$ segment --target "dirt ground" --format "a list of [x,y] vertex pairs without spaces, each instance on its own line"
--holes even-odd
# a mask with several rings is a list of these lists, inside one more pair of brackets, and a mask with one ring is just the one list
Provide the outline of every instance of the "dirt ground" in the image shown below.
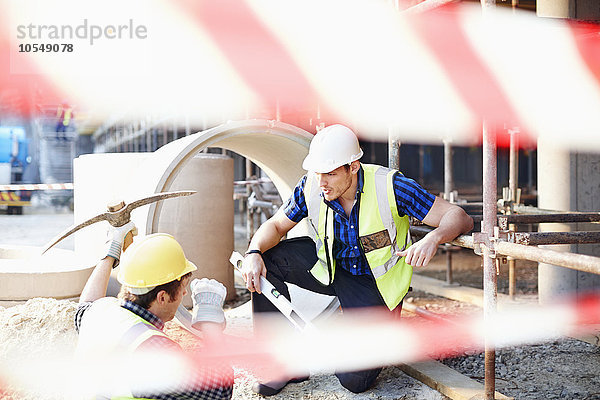
[[[15,400],[67,398],[51,394],[48,388],[55,384],[44,383],[43,377],[48,374],[48,370],[25,371],[37,379],[19,380],[6,377],[18,377],[25,360],[42,359],[49,354],[60,359],[69,358],[77,338],[72,325],[76,303],[68,300],[32,299],[26,303],[8,308],[0,308],[0,361],[0,398]],[[517,399],[570,399],[587,400],[600,399],[600,352],[596,346],[570,338],[497,350],[496,388],[499,392]],[[347,399],[445,399],[441,394],[408,376],[395,366],[387,366],[383,371],[373,388],[362,394],[355,395],[344,389],[333,375],[314,376],[306,382],[290,385],[272,399],[301,399],[322,400]],[[0,216],[0,225],[12,244],[41,245],[50,237],[70,224],[69,216],[62,213],[55,216]],[[476,306],[413,291],[408,296],[406,301],[442,315],[459,315],[467,313],[482,313]],[[454,255],[453,279],[463,285],[482,288],[482,275],[479,259],[469,251],[463,250]],[[537,294],[537,266],[533,263],[517,262],[517,295],[534,299]],[[475,353],[444,360],[445,364],[474,379],[483,382],[483,354]],[[260,399],[250,389],[255,378],[250,371],[235,368],[234,399]],[[445,255],[439,254],[431,265],[417,273],[445,280]],[[189,345],[187,333],[174,322],[169,322],[166,331],[185,346]],[[236,316],[228,329],[237,335],[249,328],[249,318]],[[506,266],[501,266],[498,278],[498,293],[508,293],[508,274]],[[232,310],[243,304],[249,295],[240,288],[238,299],[225,306]],[[36,221],[44,222],[43,234],[34,235]],[[419,318],[404,309],[404,318]],[[63,385],[69,385],[69,377],[55,377],[59,381],[64,378]]]

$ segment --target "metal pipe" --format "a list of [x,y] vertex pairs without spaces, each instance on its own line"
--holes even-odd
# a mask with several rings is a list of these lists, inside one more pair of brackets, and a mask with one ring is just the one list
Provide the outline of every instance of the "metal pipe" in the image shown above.
[[392,128],[389,129],[388,152],[388,164],[389,168],[399,170],[400,166],[399,165],[400,141],[395,133]]
[[509,187],[511,195],[510,200],[514,203],[517,199],[518,177],[518,135],[518,131],[514,130],[510,130],[510,140],[509,163]]
[[[509,130],[510,134],[509,171],[509,188],[511,204],[517,203],[518,177],[518,163],[519,159],[518,148],[518,130],[514,129]],[[516,289],[516,279],[515,275],[516,261],[512,256],[508,261],[509,279],[509,299],[514,300]],[[508,227],[510,231],[516,231],[516,226],[512,224]]]
[[[586,272],[590,272],[596,274],[600,274],[600,257],[596,257],[573,253],[557,251],[519,244],[502,241],[495,241],[495,249],[497,253],[515,258],[551,264]],[[461,235],[449,243],[457,246],[474,249],[474,243],[472,235]],[[433,228],[421,226],[410,227],[411,234],[418,236],[423,236],[431,231]]]
[[[596,223],[600,222],[600,213],[585,213],[573,214],[560,213],[556,214],[520,214],[498,215],[498,225],[501,230],[505,230],[510,229],[510,225],[517,224],[523,224],[552,223],[574,223],[579,222]],[[475,223],[482,221],[483,216],[479,214],[469,214]]]
[[498,215],[498,226],[503,230],[509,229],[509,224],[557,223],[599,222],[600,222],[600,213],[573,213],[558,212],[554,213],[522,214]]
[[[462,235],[449,242],[449,243],[460,247],[473,249],[474,247],[473,237],[470,235]],[[420,237],[424,236],[432,230],[435,229],[427,226],[411,226],[410,231],[411,235]]]
[[[488,123],[484,120],[483,127],[483,217],[481,232],[492,237],[497,220],[497,150],[496,133]],[[497,287],[495,261],[492,257],[492,249],[483,245],[483,295],[484,321],[491,321],[494,317],[497,307]],[[484,391],[485,399],[493,400],[495,393],[495,350],[490,340],[485,337],[485,356]],[[491,0],[482,0],[483,4]]]
[[516,261],[513,257],[509,257],[511,258],[508,258],[509,280],[509,297],[512,301],[513,300],[515,299],[516,291]]
[[446,271],[446,282],[449,286],[453,283],[452,262],[452,251],[450,247],[446,248],[446,262],[447,266]]
[[596,274],[600,274],[600,257],[596,257],[566,252],[562,252],[531,246],[501,241],[495,242],[495,248],[498,253],[516,258],[545,263]]
[[270,183],[272,183],[272,180],[268,178],[256,178],[258,179],[246,180],[238,181],[234,181],[233,184],[238,186],[250,184]]
[[425,149],[423,145],[419,145],[419,150],[418,148],[419,156],[419,183],[424,186],[424,167]]
[[[452,153],[453,149],[450,138],[443,141],[444,145],[444,199],[451,202],[455,202],[451,195],[451,193],[454,187],[453,177],[452,158]],[[452,253],[450,249],[446,249],[446,280],[447,284],[451,285],[453,281],[452,266]]]
[[451,199],[451,193],[454,188],[453,176],[452,159],[452,153],[453,149],[452,147],[451,140],[447,139],[443,141],[444,147],[444,196],[445,200],[450,201]]
[[[247,199],[250,197],[252,190],[249,184],[246,188],[246,195],[247,193],[246,202],[246,237],[249,244],[253,235],[254,225],[252,208],[249,205]],[[245,162],[246,176],[246,181],[250,180],[253,176],[252,163],[250,159],[246,158]]]
[[520,204],[516,204],[514,207],[514,212],[522,215],[525,214],[558,214],[562,213],[575,214],[586,214],[583,212],[567,211],[554,210],[537,208],[537,207]]
[[577,231],[573,232],[532,232],[514,233],[514,242],[518,244],[529,245],[540,245],[563,244],[581,244],[600,243],[600,231]]

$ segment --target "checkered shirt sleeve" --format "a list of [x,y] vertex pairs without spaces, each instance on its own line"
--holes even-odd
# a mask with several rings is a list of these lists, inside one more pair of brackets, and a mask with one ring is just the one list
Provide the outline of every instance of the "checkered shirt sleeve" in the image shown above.
[[286,215],[289,219],[295,222],[300,222],[304,218],[308,216],[308,210],[306,202],[304,195],[304,188],[306,181],[307,177],[305,174],[300,180],[294,189],[292,194],[288,200],[284,205],[283,208]]
[[397,172],[393,178],[393,183],[396,200],[396,202],[400,216],[407,215],[414,217],[421,221],[425,218],[432,206],[436,197],[428,192],[415,181]]
[[[233,372],[231,367],[226,365],[205,367],[197,365],[193,370],[189,371],[190,376],[185,385],[180,385],[167,388],[161,393],[154,393],[145,391],[141,388],[133,388],[132,392],[135,398],[149,398],[163,400],[218,400],[231,399],[233,390]],[[165,337],[153,336],[140,345],[139,351],[165,350],[182,351],[181,347],[175,342]]]

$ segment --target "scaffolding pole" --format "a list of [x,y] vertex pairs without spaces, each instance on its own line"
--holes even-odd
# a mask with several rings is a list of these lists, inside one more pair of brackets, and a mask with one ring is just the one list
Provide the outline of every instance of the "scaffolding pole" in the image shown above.
[[452,202],[451,193],[454,188],[453,176],[452,159],[452,153],[453,149],[451,141],[447,139],[443,141],[444,147],[444,196],[445,200]]
[[388,141],[388,164],[389,168],[399,170],[400,166],[399,167],[400,149],[400,141],[397,136],[397,132],[394,129],[390,128],[388,134],[389,132]]
[[[510,134],[509,168],[509,184],[510,204],[513,205],[518,203],[518,193],[517,195],[518,187],[518,131],[513,129],[514,130],[509,130]],[[508,257],[509,281],[509,298],[513,301],[516,293],[516,260],[512,257]],[[515,224],[511,224],[508,229],[514,232],[516,228]],[[510,207],[508,214],[512,214],[512,207]]]
[[[450,202],[454,203],[455,199],[451,192],[454,190],[452,158],[453,147],[450,139],[446,139],[443,141],[444,147],[444,199]],[[451,245],[445,244],[446,258],[446,281],[450,286],[453,282],[452,265],[452,254],[453,250]]]
[[[485,120],[483,126],[483,220],[481,226],[481,232],[488,237],[492,237],[497,219],[497,154],[496,133]],[[484,322],[493,320],[497,307],[497,286],[495,262],[492,249],[488,246],[483,246],[483,288]],[[485,358],[484,389],[485,399],[493,400],[495,392],[495,349],[489,338],[485,337]]]

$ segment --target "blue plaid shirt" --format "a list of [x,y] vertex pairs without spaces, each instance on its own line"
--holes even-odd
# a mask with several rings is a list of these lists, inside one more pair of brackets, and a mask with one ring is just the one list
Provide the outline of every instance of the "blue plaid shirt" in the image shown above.
[[[326,204],[334,211],[334,235],[333,254],[336,260],[336,266],[340,266],[354,275],[372,275],[369,266],[359,244],[358,222],[359,212],[360,196],[363,191],[364,179],[364,174],[362,166],[358,173],[356,200],[348,218],[341,204],[336,200],[330,202],[325,200]],[[424,189],[412,179],[408,178],[397,172],[393,178],[393,183],[396,201],[400,216],[407,215],[423,220],[429,211],[436,197]],[[305,175],[296,186],[292,195],[284,206],[285,213],[290,220],[297,222],[308,216],[308,210],[304,194],[304,187],[307,179]]]

